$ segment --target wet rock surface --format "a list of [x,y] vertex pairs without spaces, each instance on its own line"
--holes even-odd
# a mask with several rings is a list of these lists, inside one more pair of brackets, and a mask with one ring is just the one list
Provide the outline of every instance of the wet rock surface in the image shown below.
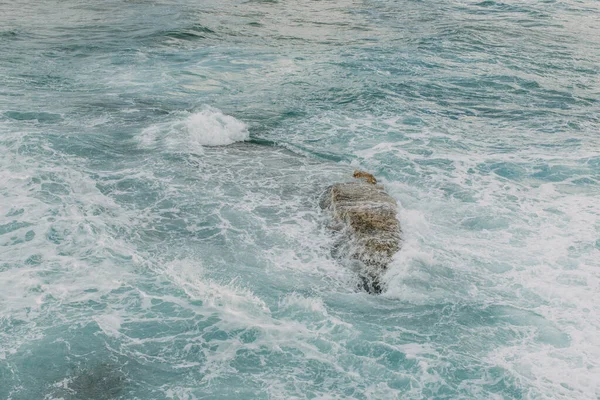
[[373,184],[372,174],[365,178],[360,174],[355,173],[355,177],[359,174],[362,179],[349,182],[336,184],[328,188],[322,196],[320,206],[331,211],[332,219],[330,226],[333,230],[339,231],[340,235],[333,251],[334,256],[351,261],[356,267],[361,278],[364,289],[371,293],[379,293],[384,289],[381,280],[382,275],[391,261],[394,254],[400,249],[401,241],[401,233],[400,224],[397,218],[397,203],[391,196],[386,193],[382,185]]

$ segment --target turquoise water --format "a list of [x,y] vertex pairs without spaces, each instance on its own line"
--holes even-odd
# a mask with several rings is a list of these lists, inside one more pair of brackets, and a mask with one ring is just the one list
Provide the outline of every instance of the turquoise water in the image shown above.
[[[594,1],[351,1],[26,1],[0,4],[0,399],[293,399],[595,399],[600,398],[600,2]],[[325,227],[327,217],[317,207],[319,194],[332,183],[347,179],[356,167],[373,172],[398,201],[404,244],[383,279],[388,290],[376,297],[357,290],[356,273],[331,257],[332,236]]]

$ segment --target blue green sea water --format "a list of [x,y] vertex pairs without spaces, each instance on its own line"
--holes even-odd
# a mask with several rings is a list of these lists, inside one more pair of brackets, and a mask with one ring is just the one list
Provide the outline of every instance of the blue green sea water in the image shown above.
[[[600,2],[592,0],[296,0],[59,0],[0,2],[0,400],[200,399],[599,399],[600,395]],[[330,184],[349,179],[355,167],[373,172],[398,202],[404,245],[384,275],[385,292],[374,296],[357,289],[357,275],[330,255],[333,239],[317,201]]]

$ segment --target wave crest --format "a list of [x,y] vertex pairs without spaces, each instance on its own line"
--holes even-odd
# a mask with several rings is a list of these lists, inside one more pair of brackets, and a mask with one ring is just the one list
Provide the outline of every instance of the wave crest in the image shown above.
[[203,110],[194,113],[184,112],[177,113],[177,120],[164,123],[160,123],[152,125],[143,130],[137,139],[143,148],[161,148],[173,151],[193,152],[202,153],[205,146],[225,146],[236,142],[249,140],[249,132],[246,124],[229,115],[224,114],[218,109],[206,106]]
[[231,116],[223,114],[220,110],[213,108],[207,108],[191,115],[185,120],[184,124],[190,140],[197,144],[205,146],[216,146],[227,145],[241,141],[245,141],[249,139],[249,132],[246,124]]

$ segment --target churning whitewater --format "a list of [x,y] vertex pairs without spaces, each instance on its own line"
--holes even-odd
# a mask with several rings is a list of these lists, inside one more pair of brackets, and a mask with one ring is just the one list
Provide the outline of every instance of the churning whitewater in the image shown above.
[[[600,7],[595,1],[341,0],[313,1],[39,1],[0,2],[0,400],[132,399],[596,399],[600,398]],[[333,184],[351,182],[354,169],[372,172],[396,204],[403,243],[378,277],[383,292],[374,295],[363,290],[360,273],[334,255],[340,237],[329,228],[331,215],[318,202]]]

